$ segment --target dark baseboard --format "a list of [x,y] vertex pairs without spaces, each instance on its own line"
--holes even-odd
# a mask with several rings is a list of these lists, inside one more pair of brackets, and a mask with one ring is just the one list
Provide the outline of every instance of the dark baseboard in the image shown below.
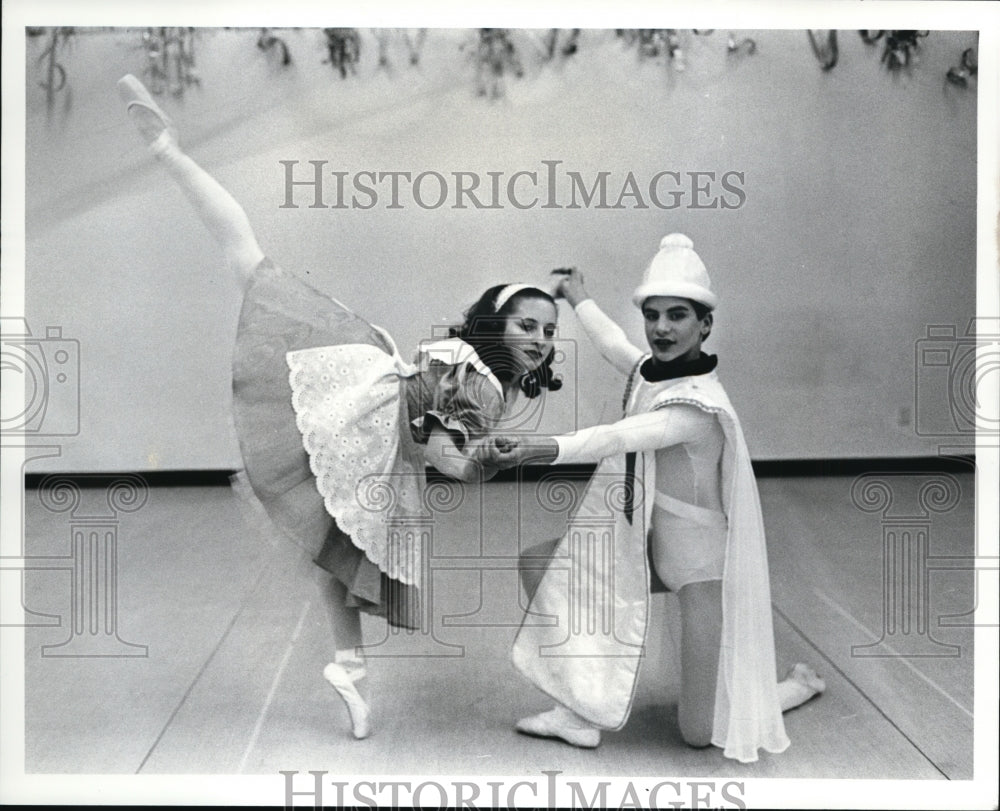
[[148,487],[195,487],[230,486],[230,477],[236,471],[228,470],[176,470],[168,471],[105,472],[89,473],[29,473],[25,475],[25,489],[37,489],[48,480],[48,484],[53,484],[56,480],[72,482],[81,488],[105,488],[118,481],[137,478]]
[[[940,472],[963,473],[975,472],[975,457],[970,455],[955,456],[847,459],[755,460],[753,466],[756,475],[763,478],[780,477],[854,476],[868,473],[927,473]],[[122,473],[30,473],[25,476],[25,489],[37,489],[46,481],[70,481],[82,488],[106,487],[127,477],[138,477],[147,487],[195,487],[228,486],[233,470],[175,470]],[[572,479],[588,478],[593,472],[595,465],[570,465],[544,466],[532,465],[524,468],[501,471],[492,481],[537,481],[543,476],[551,476],[554,472]],[[428,468],[428,479],[433,482],[446,478],[432,468]]]
[[944,456],[892,458],[844,459],[760,460],[754,460],[752,464],[756,477],[856,476],[871,473],[929,473],[940,472],[963,473],[975,472],[975,457],[971,455]]

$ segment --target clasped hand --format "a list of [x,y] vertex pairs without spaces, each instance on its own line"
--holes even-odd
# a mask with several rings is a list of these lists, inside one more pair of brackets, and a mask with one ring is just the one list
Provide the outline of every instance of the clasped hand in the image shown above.
[[518,438],[506,436],[494,436],[484,443],[482,450],[483,461],[500,469],[507,469],[521,464],[525,459],[527,447],[521,444]]
[[536,437],[527,442],[517,437],[498,435],[492,437],[481,445],[479,456],[482,462],[500,469],[506,469],[530,462],[535,462],[544,464],[553,461],[558,454],[558,445],[551,437]]
[[553,278],[556,298],[564,298],[570,305],[574,307],[589,296],[584,285],[583,275],[576,267],[570,268],[560,268],[552,270],[550,274]]

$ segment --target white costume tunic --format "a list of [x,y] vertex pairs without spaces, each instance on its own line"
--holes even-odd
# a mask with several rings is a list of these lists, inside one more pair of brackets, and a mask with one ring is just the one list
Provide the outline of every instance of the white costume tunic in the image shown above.
[[[528,609],[529,614],[555,616],[555,625],[522,625],[511,652],[516,668],[543,691],[590,722],[605,729],[620,729],[628,720],[643,654],[649,614],[650,573],[647,556],[647,538],[653,516],[657,448],[682,441],[674,415],[693,407],[718,419],[724,438],[721,459],[721,499],[727,527],[722,585],[723,621],[712,740],[729,757],[745,762],[756,761],[759,748],[778,753],[789,746],[778,698],[769,584],[763,524],[755,479],[739,421],[715,372],[651,383],[637,373],[643,352],[629,343],[623,332],[588,299],[576,308],[581,322],[604,356],[622,371],[633,373],[623,421],[556,438],[561,448],[557,463],[602,458],[565,535],[558,544]],[[639,451],[632,524],[625,517],[625,452]]]

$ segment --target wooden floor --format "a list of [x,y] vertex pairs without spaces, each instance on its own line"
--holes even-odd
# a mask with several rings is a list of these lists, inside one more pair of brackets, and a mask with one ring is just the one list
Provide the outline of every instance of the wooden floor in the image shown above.
[[[953,561],[973,555],[973,477],[951,475],[961,492],[958,504],[920,519],[920,487],[937,473],[884,478],[894,497],[889,513],[864,511],[852,501],[853,477],[769,478],[759,481],[767,526],[779,671],[798,661],[811,662],[827,681],[826,694],[785,716],[792,747],[747,766],[725,759],[718,749],[694,750],[683,745],[676,724],[676,597],[654,598],[655,625],[636,709],[624,731],[605,734],[600,748],[587,751],[514,733],[516,718],[549,707],[549,701],[514,672],[508,653],[521,614],[516,573],[511,565],[519,531],[524,545],[560,534],[565,517],[533,506],[532,484],[502,483],[467,489],[458,509],[438,515],[434,525],[433,635],[388,635],[383,623],[366,619],[376,732],[364,742],[351,738],[346,712],[320,673],[332,656],[327,620],[316,597],[315,568],[286,543],[264,539],[247,523],[230,489],[222,487],[154,488],[142,509],[117,518],[117,657],[66,658],[71,638],[71,576],[65,568],[26,572],[24,601],[37,624],[26,633],[26,772],[31,773],[124,774],[274,774],[281,770],[324,770],[333,774],[534,775],[552,768],[570,775],[825,778],[887,778],[936,781],[969,779],[973,773],[973,640],[968,613],[975,605],[974,574]],[[929,534],[925,627],[907,615],[907,626],[887,627],[883,595],[883,537],[907,528]],[[83,490],[86,503],[73,515],[46,510],[35,491],[26,492],[26,555],[54,558],[69,556],[72,527],[106,503],[103,490]]]

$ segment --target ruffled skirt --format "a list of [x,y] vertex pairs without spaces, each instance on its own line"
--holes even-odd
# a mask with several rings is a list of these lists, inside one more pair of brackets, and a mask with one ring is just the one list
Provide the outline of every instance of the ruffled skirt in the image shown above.
[[412,438],[404,388],[407,372],[387,334],[265,258],[255,271],[244,296],[233,361],[234,418],[247,481],[275,527],[313,556],[314,561],[343,582],[349,593],[348,604],[387,618],[392,624],[413,628],[419,626],[420,606],[417,584],[421,568],[420,533],[411,531],[412,517],[421,515],[424,480],[422,453]]

